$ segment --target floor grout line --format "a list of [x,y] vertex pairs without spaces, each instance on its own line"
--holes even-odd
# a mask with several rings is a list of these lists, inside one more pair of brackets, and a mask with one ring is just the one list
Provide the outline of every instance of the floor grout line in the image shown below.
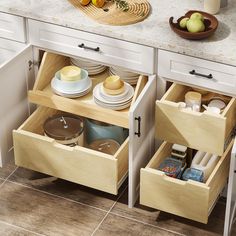
[[[25,185],[24,184],[9,180],[8,178],[5,182],[6,182],[6,181],[23,187],[34,190],[35,191],[39,192],[55,197],[71,202],[77,204],[84,206],[86,206],[100,211],[107,212],[108,212],[108,211],[91,205],[77,201],[64,197],[62,197],[62,196],[47,192],[43,190],[38,189],[31,186]],[[0,186],[1,188],[1,184]]]
[[41,234],[27,229],[20,226],[15,225],[4,221],[0,220],[0,223],[10,226],[14,228],[20,229],[27,232],[31,233],[35,235],[42,236],[47,236],[45,234]]
[[0,188],[4,185],[9,178],[13,175],[18,168],[17,166],[8,176],[0,185]]
[[174,231],[166,229],[167,228],[163,228],[159,226],[150,224],[150,223],[145,222],[129,217],[118,214],[119,213],[110,212],[110,214],[114,215],[127,219],[140,223],[142,223],[142,224],[157,228],[162,230],[165,231],[176,234],[182,236],[187,236],[187,235]]
[[100,227],[107,217],[108,215],[114,207],[119,200],[121,198],[128,187],[128,184],[118,197],[109,210],[98,225],[95,229],[91,235],[92,236],[93,236]]

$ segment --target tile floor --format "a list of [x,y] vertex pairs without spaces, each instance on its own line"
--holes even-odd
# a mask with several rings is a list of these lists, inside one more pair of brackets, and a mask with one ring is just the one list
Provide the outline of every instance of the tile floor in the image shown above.
[[[118,197],[59,179],[21,168],[17,168],[12,162],[0,170],[0,236],[32,236],[37,235],[60,236],[82,236],[86,235],[105,236],[111,236],[116,235],[123,236],[160,236],[188,235],[191,236],[209,236],[222,235],[223,229],[225,206],[225,199],[220,199],[213,211],[210,217],[207,225],[202,224],[169,214],[155,210],[143,207],[138,204],[132,209],[127,208],[127,182],[125,182],[121,188]],[[236,228],[235,226],[231,235],[236,235]]]

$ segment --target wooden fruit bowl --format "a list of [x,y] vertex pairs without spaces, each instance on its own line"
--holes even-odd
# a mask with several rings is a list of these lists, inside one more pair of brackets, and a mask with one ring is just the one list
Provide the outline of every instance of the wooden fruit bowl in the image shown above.
[[[180,17],[175,24],[173,21],[174,17],[170,17],[169,19],[169,23],[172,30],[181,37],[187,39],[194,40],[198,40],[210,37],[212,35],[213,35],[216,30],[218,26],[218,21],[216,17],[208,13],[200,11],[193,10],[189,11],[185,14],[186,15]],[[184,29],[179,26],[179,23],[183,18],[188,17],[190,18],[191,15],[196,12],[200,13],[204,16],[205,31],[196,33],[192,33],[187,31],[187,29]]]

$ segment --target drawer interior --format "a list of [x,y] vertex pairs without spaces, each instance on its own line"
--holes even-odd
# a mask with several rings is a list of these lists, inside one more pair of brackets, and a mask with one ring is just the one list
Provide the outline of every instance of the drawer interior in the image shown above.
[[[128,118],[129,108],[117,111],[109,109],[107,109],[97,105],[93,100],[93,88],[99,83],[105,80],[109,75],[109,71],[104,71],[104,72],[94,76],[89,76],[92,80],[93,85],[91,91],[86,95],[82,97],[74,99],[67,98],[59,96],[53,93],[50,83],[56,72],[62,68],[62,67],[70,65],[70,58],[65,56],[60,55],[47,52],[45,52],[43,58],[36,81],[33,90],[29,92],[29,98],[30,102],[41,105],[68,112],[90,118],[127,128],[129,127],[129,123]],[[148,78],[144,76],[140,76],[137,84],[135,88],[135,92],[130,106],[134,103],[144,87],[146,85]]]
[[201,222],[207,223],[208,217],[219,195],[227,182],[228,175],[229,171],[230,155],[233,144],[233,140],[229,145],[205,183],[201,183],[196,181],[190,180],[186,181],[170,177],[157,169],[163,160],[171,155],[171,150],[172,144],[167,142],[163,143],[145,168],[141,169],[141,179],[140,198],[141,204],[191,219]]
[[[128,137],[113,156],[105,153],[90,149],[86,146],[80,146],[70,147],[59,143],[49,137],[44,136],[43,125],[44,121],[49,117],[58,113],[63,114],[63,112],[49,108],[43,107],[39,107],[19,128],[13,132],[15,157],[17,165],[21,166],[68,180],[101,190],[115,194],[117,193],[119,187],[126,178],[128,170]],[[90,175],[95,176],[96,174],[96,181],[92,181]]]
[[226,105],[223,111],[219,114],[210,113],[203,108],[199,112],[180,108],[178,102],[185,102],[185,94],[189,91],[194,91],[191,87],[174,83],[165,94],[160,101],[156,101],[156,137],[174,143],[178,143],[192,148],[222,155],[224,151],[231,139],[231,135],[236,124],[236,99],[234,98],[214,93],[210,93],[207,95],[202,95],[202,104],[207,103],[212,96],[221,98],[225,101]]

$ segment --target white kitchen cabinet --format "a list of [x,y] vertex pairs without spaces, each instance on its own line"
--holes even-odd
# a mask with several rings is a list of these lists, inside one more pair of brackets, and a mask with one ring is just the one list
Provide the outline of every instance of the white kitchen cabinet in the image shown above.
[[229,177],[227,195],[226,211],[225,215],[224,234],[224,236],[229,236],[232,228],[232,225],[235,224],[235,217],[236,211],[235,213],[236,207],[236,141],[235,139],[234,145],[232,149],[230,164]]
[[8,40],[0,39],[0,88],[1,99],[0,112],[0,166],[4,165],[12,154],[12,130],[18,127],[25,119],[29,114],[29,107],[27,97],[27,92],[30,85],[33,78],[33,69],[30,64],[32,60],[32,50],[31,46],[27,46],[23,44],[12,42]]
[[220,93],[225,94],[232,96],[236,96],[236,67],[214,62],[201,59],[167,51],[163,50],[158,50],[158,75],[171,81],[188,85],[195,87],[203,88]]
[[12,40],[20,42],[25,43],[26,41],[25,19],[22,17],[4,13],[0,12],[0,38],[3,38]]
[[78,56],[110,65],[114,65],[126,68],[147,74],[154,74],[154,58],[155,52],[154,48],[107,37],[72,29],[64,27],[32,20],[28,20],[29,30],[29,39],[32,44],[39,47],[56,51],[65,54],[73,55],[74,57]]

